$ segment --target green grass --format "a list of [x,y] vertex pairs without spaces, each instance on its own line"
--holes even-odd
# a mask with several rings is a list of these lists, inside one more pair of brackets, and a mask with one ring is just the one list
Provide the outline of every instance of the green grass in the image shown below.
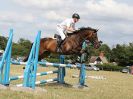
[[[0,90],[0,99],[133,99],[133,93],[132,95],[133,89],[133,75],[120,73],[121,72],[117,72],[99,71],[100,72],[92,71],[87,71],[87,75],[100,75],[106,77],[106,80],[98,80],[90,78],[88,78],[86,79],[86,83],[88,86],[88,88],[86,89],[76,89],[71,87],[72,85],[77,84],[78,80],[78,78],[72,78],[73,73],[74,74],[78,74],[79,72],[79,70],[75,69],[67,69],[67,74],[65,78],[66,83],[71,84],[67,86],[63,86],[55,83],[56,84],[50,84],[40,85],[38,86],[47,90],[47,92],[43,93],[36,93],[20,92],[9,90]],[[12,65],[11,68],[11,75],[21,75],[23,71],[22,66],[18,66]],[[57,68],[47,67],[38,67],[38,71],[40,72],[45,71],[54,70]],[[37,80],[41,79],[45,79],[52,78],[56,77],[56,74],[53,75],[38,77]],[[22,80],[17,80],[19,81],[14,81],[10,84],[16,84],[22,82]]]

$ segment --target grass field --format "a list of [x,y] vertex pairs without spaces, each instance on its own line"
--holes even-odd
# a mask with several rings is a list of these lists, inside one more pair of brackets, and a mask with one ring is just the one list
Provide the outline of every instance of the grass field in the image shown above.
[[[73,73],[74,74],[78,74],[79,72],[79,70],[75,69],[67,69],[67,74],[65,78],[66,83],[71,84],[67,86],[63,86],[55,83],[56,84],[50,84],[40,85],[39,87],[43,88],[47,90],[47,92],[41,93],[20,92],[9,90],[0,90],[0,99],[133,99],[133,93],[132,95],[133,89],[133,76],[129,74],[125,74],[118,72],[99,71],[87,71],[87,75],[92,75],[103,76],[107,78],[104,80],[98,80],[90,78],[88,78],[86,79],[86,83],[88,86],[88,88],[82,89],[76,89],[71,86],[77,84],[78,80],[78,78],[72,78]],[[17,75],[21,75],[23,71],[22,66],[11,65],[11,74]],[[43,67],[39,67],[38,70],[39,72],[43,71],[54,70],[57,68],[48,67],[50,68]],[[53,78],[57,76],[55,75],[50,75],[48,76],[38,77],[37,79],[44,79]],[[22,81],[20,80],[18,81],[14,81],[10,84],[14,84],[19,83]]]

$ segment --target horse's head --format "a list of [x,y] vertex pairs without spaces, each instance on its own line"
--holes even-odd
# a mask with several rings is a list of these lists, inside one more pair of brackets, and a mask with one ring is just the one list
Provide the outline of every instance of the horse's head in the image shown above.
[[86,35],[85,39],[88,40],[93,44],[94,48],[96,48],[96,49],[100,47],[101,45],[101,41],[98,41],[97,31],[99,30],[88,27],[87,29],[86,27],[85,33],[86,31]]

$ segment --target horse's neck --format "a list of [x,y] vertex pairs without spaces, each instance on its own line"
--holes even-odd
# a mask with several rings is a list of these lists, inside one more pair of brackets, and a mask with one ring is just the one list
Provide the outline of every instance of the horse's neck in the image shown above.
[[86,36],[85,33],[79,32],[79,33],[74,35],[76,40],[79,44],[82,44],[85,40]]
[[78,46],[82,45],[85,40],[87,36],[87,31],[83,30],[81,31],[79,31],[76,33],[69,35],[67,39],[66,39],[64,43],[68,42],[69,40],[74,42],[74,44],[75,42],[77,46]]

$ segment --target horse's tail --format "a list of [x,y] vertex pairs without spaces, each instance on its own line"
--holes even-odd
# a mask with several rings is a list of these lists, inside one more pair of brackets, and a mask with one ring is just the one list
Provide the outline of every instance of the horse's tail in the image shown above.
[[[40,44],[42,42],[46,42],[48,40],[52,38],[43,38],[40,40]],[[26,62],[28,59],[30,54],[30,50],[28,54],[23,60],[23,62]],[[39,55],[38,59],[40,60],[46,55],[43,55],[39,53]],[[32,42],[30,49],[31,49],[33,44]],[[46,52],[48,53],[47,50]]]
[[[26,62],[27,61],[29,57],[30,51],[29,51],[27,56],[23,59],[23,62]],[[31,50],[33,44],[33,42],[30,47]]]

